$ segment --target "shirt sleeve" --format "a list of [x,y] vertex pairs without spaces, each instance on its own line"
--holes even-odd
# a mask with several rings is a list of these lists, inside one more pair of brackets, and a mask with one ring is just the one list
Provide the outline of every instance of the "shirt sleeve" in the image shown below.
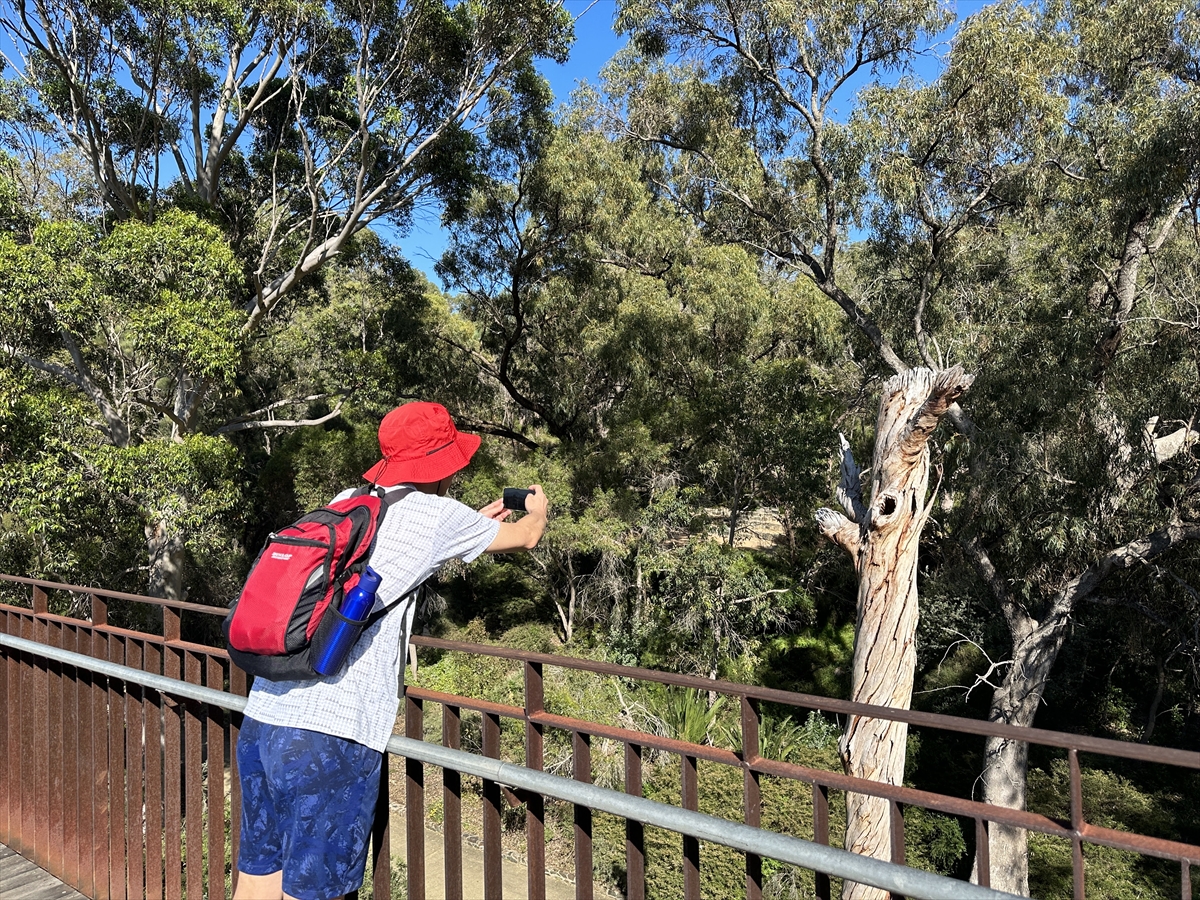
[[494,540],[499,530],[500,522],[486,517],[456,500],[449,498],[439,498],[444,508],[439,519],[439,532],[434,551],[438,558],[435,564],[440,565],[453,559],[459,559],[469,563],[481,555]]

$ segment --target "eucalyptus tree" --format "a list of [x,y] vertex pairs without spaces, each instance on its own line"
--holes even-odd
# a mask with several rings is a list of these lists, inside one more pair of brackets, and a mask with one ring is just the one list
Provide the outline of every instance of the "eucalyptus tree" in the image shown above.
[[[1012,639],[989,713],[992,721],[1031,726],[1080,603],[1104,600],[1115,590],[1142,592],[1136,573],[1200,536],[1193,491],[1195,428],[1194,338],[1185,300],[1195,267],[1196,234],[1180,227],[1193,213],[1200,176],[1196,111],[1200,22],[1192,4],[1165,2],[1131,9],[1118,4],[1051,4],[1041,11],[1006,3],[963,22],[942,76],[925,90],[908,85],[878,93],[874,119],[888,134],[874,163],[882,198],[872,252],[889,287],[912,310],[911,345],[929,360],[939,346],[983,371],[971,409],[954,422],[970,444],[966,467],[952,476],[943,499],[959,543],[991,595]],[[981,792],[988,803],[1024,808],[1028,747],[1018,741],[987,741]],[[1020,893],[1029,890],[1025,834],[997,826],[991,840],[992,883]],[[1012,62],[997,63],[997,46],[1012,49]]]
[[[841,308],[884,365],[901,374],[909,368],[846,279],[845,249],[851,229],[863,215],[870,186],[863,173],[869,142],[834,113],[855,79],[906,68],[916,52],[917,41],[939,31],[949,20],[935,1],[763,4],[629,0],[621,4],[617,23],[632,34],[636,52],[608,69],[608,90],[618,98],[605,125],[615,134],[646,147],[658,190],[722,240],[741,243],[793,275],[801,275]],[[874,544],[888,560],[887,571],[914,574],[927,470],[916,464],[929,433],[945,411],[944,406],[910,442],[889,439],[887,432],[907,433],[907,421],[885,429],[881,411],[875,469],[879,477],[904,471],[903,484],[876,484],[879,503],[914,488],[913,531],[890,543],[868,525],[889,518],[881,508],[870,517],[859,502],[846,507],[854,519],[844,530],[832,511],[822,511],[822,527],[830,537],[861,527],[862,539],[841,541],[854,555],[869,558]],[[861,583],[852,698],[909,706],[914,675],[915,579],[904,575],[902,592],[913,595],[902,628],[887,630],[885,584]],[[848,731],[842,747],[844,765],[849,773],[895,782],[903,775],[904,742],[867,734],[866,726]],[[877,857],[890,854],[890,822],[881,805],[858,797],[859,802],[848,823],[846,846]],[[953,400],[971,381],[947,382],[936,392],[918,386],[894,414],[912,416],[926,404]],[[876,889],[846,882],[844,897],[881,896]],[[884,690],[861,674],[869,671],[883,673]]]
[[[178,597],[185,541],[214,533],[237,501],[234,451],[226,442],[195,429],[184,430],[170,390],[175,372],[187,369],[217,385],[214,394],[232,389],[242,356],[241,317],[233,303],[242,269],[217,229],[176,210],[163,215],[153,226],[131,221],[102,236],[81,223],[40,224],[27,244],[0,233],[0,331],[4,336],[0,380],[23,398],[9,412],[23,422],[23,438],[6,446],[8,508],[21,517],[30,535],[92,531],[81,523],[48,523],[61,514],[51,496],[71,496],[72,486],[114,496],[115,507],[144,527],[149,553],[149,588],[157,595]],[[61,559],[42,559],[41,570],[82,574]],[[25,449],[45,445],[45,456],[34,466],[22,465]],[[58,406],[59,422],[37,411]],[[42,435],[26,431],[40,421]],[[79,497],[60,506],[78,508]]]
[[[926,88],[912,80],[860,93],[856,111],[839,122],[831,113],[840,101],[850,106],[846,79],[911,59],[917,37],[946,23],[933,4],[674,4],[629,0],[619,14],[641,51],[610,70],[610,88],[620,99],[605,126],[646,148],[659,189],[713,232],[758,249],[766,260],[812,281],[841,307],[879,366],[903,374],[913,361],[943,371],[956,361],[977,372],[971,414],[952,404],[945,412],[961,436],[946,445],[947,483],[941,497],[961,543],[1012,635],[1012,655],[990,711],[994,720],[1030,725],[1076,606],[1103,593],[1113,575],[1144,565],[1198,536],[1188,487],[1193,461],[1194,378],[1186,377],[1194,317],[1185,308],[1195,235],[1178,229],[1196,198],[1197,13],[1192,3],[995,5],[959,25],[942,77]],[[1022,807],[1026,758],[1021,744],[997,741],[987,747],[983,791],[988,801]],[[1025,835],[998,827],[992,837],[992,884],[1027,890]],[[868,238],[848,253],[847,236],[857,227]]]
[[[535,57],[564,58],[571,39],[571,19],[555,0],[444,3],[433,0],[369,0],[348,4],[251,4],[247,6],[3,0],[0,21],[8,47],[3,95],[7,100],[0,128],[9,148],[69,149],[83,159],[103,206],[100,225],[114,234],[153,234],[115,223],[154,223],[172,208],[183,207],[216,224],[238,260],[239,278],[218,283],[232,288],[231,306],[209,305],[204,313],[237,323],[230,340],[241,349],[280,311],[282,301],[312,285],[319,270],[352,250],[356,236],[374,224],[408,225],[419,202],[453,203],[471,181],[474,157],[489,120],[530,90]],[[118,396],[108,370],[96,368],[71,325],[62,324],[31,345],[20,343],[21,330],[2,337],[8,358],[86,398],[93,405],[101,434],[118,447],[152,433],[179,441],[195,434],[285,428],[323,419],[306,415],[312,393],[290,394],[280,378],[281,393],[231,411],[229,421],[214,423],[225,382],[203,363],[180,351],[170,367],[125,370],[120,377],[151,371],[159,379]],[[162,543],[177,548],[181,538],[164,519]],[[120,358],[120,333],[98,336]],[[334,410],[351,386],[332,385]]]

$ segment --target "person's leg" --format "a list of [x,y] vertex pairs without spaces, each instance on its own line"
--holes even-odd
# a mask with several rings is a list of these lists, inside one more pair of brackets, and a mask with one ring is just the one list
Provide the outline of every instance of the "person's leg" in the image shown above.
[[233,900],[284,900],[285,896],[282,887],[282,870],[266,875],[252,875],[239,870],[237,885],[233,894]]
[[280,815],[279,828],[283,832],[282,887],[285,897],[297,900],[329,900],[360,888],[363,880],[379,788],[383,754],[355,742],[303,729],[273,728],[270,740],[270,752],[263,754],[267,776]]
[[238,881],[233,900],[282,900],[283,837],[279,829],[279,819],[264,765],[263,756],[270,727],[244,716],[236,748],[242,797],[240,842],[237,862]]

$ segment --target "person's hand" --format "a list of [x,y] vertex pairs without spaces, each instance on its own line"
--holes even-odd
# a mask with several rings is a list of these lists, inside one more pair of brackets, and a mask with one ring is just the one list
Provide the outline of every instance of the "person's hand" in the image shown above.
[[543,518],[548,517],[548,500],[544,491],[541,485],[533,484],[528,487],[533,493],[529,494],[525,499],[525,506],[527,513],[539,515]]
[[504,508],[502,499],[498,499],[488,504],[480,509],[479,513],[487,518],[502,522],[509,517],[511,510]]

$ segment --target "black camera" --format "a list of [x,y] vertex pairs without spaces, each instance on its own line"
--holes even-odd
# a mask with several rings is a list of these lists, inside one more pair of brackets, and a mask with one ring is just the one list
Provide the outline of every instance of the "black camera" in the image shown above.
[[508,487],[503,489],[503,507],[511,510],[526,511],[526,498],[534,492],[530,489],[525,489]]

